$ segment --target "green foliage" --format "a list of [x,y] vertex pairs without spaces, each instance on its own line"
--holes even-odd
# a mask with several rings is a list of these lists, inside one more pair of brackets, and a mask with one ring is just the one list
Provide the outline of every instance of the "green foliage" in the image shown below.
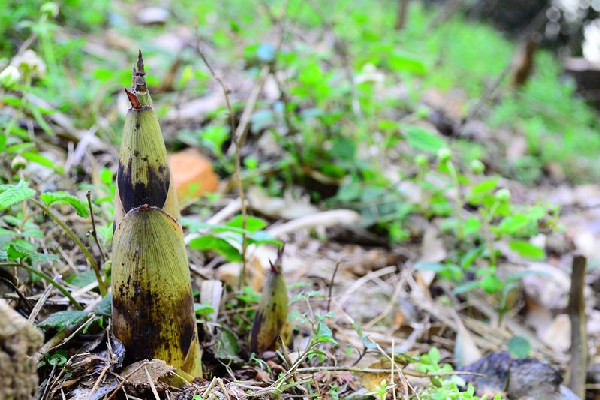
[[46,204],[50,205],[57,202],[62,203],[66,203],[72,206],[80,217],[89,217],[90,214],[87,202],[84,201],[66,192],[47,192],[40,195],[41,200]]
[[434,153],[441,149],[441,148],[445,146],[444,140],[437,135],[426,130],[418,127],[409,127],[404,134],[408,143],[415,149],[429,152]]
[[56,312],[52,314],[44,320],[39,323],[38,322],[38,326],[44,329],[55,329],[60,331],[82,322],[88,317],[88,313],[85,311],[74,311],[68,310],[66,311],[62,311]]
[[[420,209],[425,215],[429,214],[443,219],[442,227],[459,240],[458,246],[443,263],[419,263],[414,266],[418,269],[433,270],[441,278],[457,283],[454,293],[461,294],[478,289],[496,298],[498,310],[501,314],[506,311],[508,295],[515,287],[522,276],[518,274],[505,274],[498,270],[498,258],[500,253],[495,244],[503,240],[508,240],[509,248],[521,256],[535,260],[545,259],[545,251],[527,240],[538,234],[540,228],[553,229],[554,223],[552,217],[554,210],[550,205],[519,206],[512,203],[510,193],[506,188],[498,188],[499,182],[498,177],[476,178],[482,171],[479,165],[475,170],[476,174],[470,175],[461,171],[448,150],[441,148],[438,152],[438,162],[437,169],[433,169],[426,163],[420,162],[420,173],[414,180],[423,189],[424,198],[420,205]],[[466,216],[464,210],[465,203],[478,210]],[[454,200],[448,199],[447,192],[455,190]],[[446,187],[433,182],[445,178]],[[473,272],[474,278],[467,279],[469,272]]]
[[21,181],[15,185],[0,185],[0,210],[8,208],[15,204],[32,197],[35,195],[35,191],[29,187],[27,182]]
[[[465,386],[465,382],[457,376],[452,376],[445,379],[441,379],[435,376],[431,378],[431,385],[426,388],[423,392],[419,393],[419,397],[424,399],[443,400],[449,399],[466,400],[485,400],[486,396],[480,398],[474,395],[474,388],[470,383],[465,391],[461,391],[460,388]],[[416,369],[427,373],[434,374],[442,372],[452,372],[452,367],[448,364],[439,365],[441,357],[438,349],[433,346],[427,354],[420,356],[415,366]],[[493,400],[500,400],[502,395],[498,394]]]
[[[238,262],[242,261],[241,245],[242,241],[242,234],[246,234],[247,244],[265,244],[265,243],[278,245],[281,243],[274,239],[266,232],[260,229],[266,227],[266,222],[259,218],[248,216],[246,219],[246,229],[242,229],[242,216],[237,216],[223,225],[217,225],[195,224],[190,225],[191,230],[196,232],[201,230],[211,232],[209,233],[203,233],[202,236],[192,239],[189,244],[190,248],[203,251],[211,250],[216,252],[229,261]],[[236,246],[231,243],[237,243],[240,246]]]
[[521,336],[513,336],[509,341],[507,345],[511,355],[517,358],[525,358],[529,356],[531,349],[531,345],[527,339]]

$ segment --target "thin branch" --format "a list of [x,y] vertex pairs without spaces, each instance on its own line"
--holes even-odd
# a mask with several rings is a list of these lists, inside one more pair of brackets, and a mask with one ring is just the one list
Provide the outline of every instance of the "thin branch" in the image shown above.
[[[296,368],[298,373],[313,373],[333,371],[345,371],[363,373],[369,373],[380,374],[389,373],[391,369],[383,368],[367,368],[355,367],[333,366],[325,366],[321,367]],[[407,370],[401,370],[403,374],[414,377],[425,378],[444,376],[463,375],[470,375],[483,377],[486,375],[476,373],[461,371],[445,371],[434,373],[425,373],[417,371]]]
[[45,280],[50,284],[59,290],[62,294],[66,296],[77,310],[83,310],[83,308],[72,296],[67,290],[48,275],[32,267],[23,264],[17,263],[0,263],[0,268],[17,267],[22,268],[36,275]]
[[94,239],[97,246],[100,252],[102,259],[102,261],[106,259],[107,257],[106,253],[104,253],[98,238],[96,229],[95,218],[93,212],[92,204],[91,199],[91,193],[89,190],[86,194],[86,196],[88,201],[88,205],[90,213],[91,218],[92,228],[91,234]]
[[96,276],[101,294],[104,298],[107,292],[107,288],[106,284],[102,278],[102,275],[99,267],[89,250],[82,242],[76,234],[47,206],[38,200],[32,198],[31,201],[39,207],[56,223],[61,227],[64,231],[77,245],[82,251],[93,269]]
[[334,268],[334,269],[329,285],[328,292],[327,313],[329,313],[330,312],[332,297],[334,281],[341,262],[341,260],[338,260]]
[[572,267],[570,293],[568,307],[571,324],[571,350],[570,375],[569,388],[581,399],[585,399],[585,388],[587,365],[587,336],[585,306],[584,290],[585,284],[586,258],[581,255],[574,255],[572,263]]

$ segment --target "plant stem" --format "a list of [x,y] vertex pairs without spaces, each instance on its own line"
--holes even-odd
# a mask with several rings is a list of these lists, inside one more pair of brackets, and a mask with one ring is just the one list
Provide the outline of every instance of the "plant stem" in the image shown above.
[[101,295],[104,297],[107,292],[107,288],[106,284],[102,278],[102,275],[99,267],[97,263],[87,247],[82,242],[76,234],[48,207],[38,200],[32,198],[31,201],[39,207],[47,214],[49,215],[51,219],[61,227],[64,231],[77,245],[81,249],[95,273]]
[[72,296],[67,290],[48,275],[32,267],[23,264],[17,263],[0,263],[0,268],[18,267],[25,269],[30,272],[36,275],[45,280],[60,291],[64,295],[66,296],[77,310],[83,310],[83,308]]
[[455,205],[456,209],[457,227],[456,229],[459,240],[463,240],[463,221],[462,216],[463,204],[460,181],[459,183],[458,173],[452,161],[448,161],[447,164],[449,172],[457,191],[456,198],[456,203]]
[[484,233],[486,245],[487,246],[490,258],[490,264],[495,267],[496,265],[496,254],[493,242],[491,227],[491,220],[494,214],[499,203],[498,199],[495,200],[490,210],[486,212],[482,212],[483,219],[484,225]]
[[93,212],[91,197],[91,191],[87,191],[86,196],[88,201],[88,205],[90,213],[92,228],[91,234],[95,241],[100,252],[102,258],[106,258],[105,254],[102,248],[97,235],[95,220]]

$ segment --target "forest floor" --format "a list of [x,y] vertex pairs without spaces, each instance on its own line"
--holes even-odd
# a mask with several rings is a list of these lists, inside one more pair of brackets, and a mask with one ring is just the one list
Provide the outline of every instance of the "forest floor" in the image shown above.
[[[485,25],[455,17],[432,28],[437,9],[425,10],[415,3],[403,32],[394,30],[394,16],[383,2],[360,2],[334,10],[317,2],[231,2],[231,8],[207,2],[185,2],[170,9],[139,7],[138,2],[91,6],[90,11],[107,17],[98,22],[75,6],[40,16],[22,6],[37,26],[30,34],[8,33],[2,52],[20,71],[19,83],[2,86],[1,202],[0,266],[22,265],[45,273],[53,283],[24,268],[1,268],[0,296],[45,331],[44,346],[38,351],[39,399],[182,398],[477,398],[458,382],[474,381],[474,375],[462,374],[458,380],[452,370],[490,373],[494,379],[477,382],[477,396],[498,392],[515,400],[523,394],[507,381],[511,369],[525,376],[532,398],[560,398],[561,373],[567,385],[573,372],[569,302],[573,256],[581,253],[588,261],[583,290],[587,320],[588,398],[600,395],[595,381],[600,340],[600,308],[593,294],[600,283],[600,185],[593,183],[600,174],[597,112],[575,97],[573,85],[563,78],[558,60],[544,49],[535,53],[535,71],[523,87],[509,84],[521,48]],[[179,193],[207,377],[190,383],[173,378],[173,369],[158,362],[122,366],[109,341],[110,313],[88,259],[74,241],[31,200],[2,204],[21,180],[39,195],[66,192],[79,199],[53,205],[53,211],[84,243],[109,276],[114,194],[121,131],[129,103],[123,89],[131,87],[130,67],[140,48],[144,53],[149,88],[165,139]],[[286,244],[282,264],[289,291],[292,336],[288,347],[267,354],[249,355],[247,339],[268,267],[278,254],[272,240]],[[242,214],[242,201],[249,214],[248,234],[257,240],[244,253],[229,244],[240,239],[235,220]],[[549,363],[520,369],[503,351],[516,360],[529,357]],[[239,149],[245,198],[240,199],[235,165]],[[246,256],[247,280],[239,287],[240,256]],[[209,249],[195,240],[201,236],[215,241]],[[472,365],[487,353],[490,366]],[[245,136],[236,150],[233,131]],[[95,226],[86,212],[88,192]],[[198,175],[187,177],[188,169],[198,169]],[[85,310],[75,311],[73,300]]]

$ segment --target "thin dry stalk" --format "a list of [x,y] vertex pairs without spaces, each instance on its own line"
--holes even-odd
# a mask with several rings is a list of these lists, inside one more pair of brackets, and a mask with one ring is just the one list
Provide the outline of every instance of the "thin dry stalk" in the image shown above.
[[147,369],[148,368],[144,368],[145,374],[147,378],[148,382],[150,386],[155,399],[156,400],[161,400],[159,396],[156,388],[151,376]]
[[584,290],[585,284],[586,258],[580,254],[573,257],[571,279],[570,294],[568,307],[571,324],[571,352],[570,375],[569,388],[581,399],[585,399],[585,386],[587,366],[587,336],[585,306]]
[[86,196],[88,201],[88,205],[91,219],[92,227],[91,234],[99,250],[101,256],[103,260],[107,259],[107,256],[105,252],[104,252],[97,235],[95,219],[93,212],[91,197],[91,191],[87,191]]

